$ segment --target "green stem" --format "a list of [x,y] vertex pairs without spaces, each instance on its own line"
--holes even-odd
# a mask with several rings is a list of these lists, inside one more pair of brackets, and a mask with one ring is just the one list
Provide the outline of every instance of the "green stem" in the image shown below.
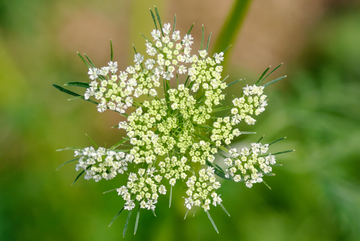
[[[223,51],[231,45],[231,43],[234,43],[237,36],[240,30],[250,5],[251,0],[236,0],[233,5],[223,26],[221,30],[218,38],[214,47],[214,52],[218,53]],[[230,58],[227,56],[223,62],[223,66],[226,66],[226,61]]]

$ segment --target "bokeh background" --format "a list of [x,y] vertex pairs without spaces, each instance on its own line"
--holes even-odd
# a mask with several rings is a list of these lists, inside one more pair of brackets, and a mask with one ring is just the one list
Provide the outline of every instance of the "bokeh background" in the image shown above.
[[[142,52],[144,40],[139,33],[149,34],[152,29],[149,7],[157,6],[164,22],[172,22],[176,12],[178,21],[177,26],[184,34],[195,21],[193,34],[198,41],[201,37],[201,25],[205,24],[205,33],[213,32],[213,45],[219,35],[235,1],[195,0],[176,1],[172,0],[106,0],[102,1],[90,0],[0,0],[0,240],[53,240],[244,240],[360,240],[360,60],[360,1],[340,0],[253,0],[236,39],[229,50],[226,72],[230,75],[229,81],[244,77],[252,84],[266,67],[284,62],[284,66],[273,74],[273,79],[287,73],[288,78],[268,87],[269,107],[253,128],[258,134],[239,140],[239,145],[255,141],[264,133],[267,143],[287,135],[287,140],[277,143],[274,150],[297,149],[292,153],[278,156],[278,161],[284,166],[275,168],[276,177],[266,179],[272,190],[263,185],[256,185],[250,190],[241,183],[223,182],[221,191],[224,205],[230,213],[230,218],[219,208],[212,208],[211,213],[221,234],[215,232],[205,214],[199,209],[194,218],[190,216],[183,221],[185,211],[181,195],[175,196],[170,210],[166,198],[160,199],[156,218],[149,212],[141,212],[138,234],[133,235],[135,215],[131,218],[126,238],[121,237],[127,213],[123,213],[110,228],[106,227],[123,204],[116,193],[103,194],[101,192],[121,186],[122,178],[97,183],[80,178],[74,186],[70,186],[76,175],[73,164],[69,164],[54,172],[59,165],[72,158],[72,152],[56,152],[55,150],[69,146],[82,147],[91,145],[85,132],[98,144],[111,146],[124,134],[110,127],[118,123],[120,117],[109,112],[100,115],[91,104],[81,101],[67,102],[68,96],[51,87],[53,83],[60,85],[70,81],[87,81],[86,67],[76,55],[76,51],[89,55],[99,67],[110,59],[109,38],[114,42],[114,56],[122,69],[133,61],[132,43]],[[240,85],[227,94],[237,95]]]

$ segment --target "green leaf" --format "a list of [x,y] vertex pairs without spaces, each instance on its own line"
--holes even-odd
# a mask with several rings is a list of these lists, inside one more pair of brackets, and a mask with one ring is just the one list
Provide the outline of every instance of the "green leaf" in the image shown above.
[[231,106],[219,107],[214,109],[213,112],[214,113],[226,110],[230,109],[234,107],[232,104]]
[[109,228],[111,226],[121,213],[124,209],[125,205],[114,217],[111,222],[108,226]]
[[90,87],[89,83],[83,82],[67,82],[69,83],[65,83],[64,86],[75,86],[79,87],[88,88]]
[[200,50],[204,49],[203,48],[204,38],[204,25],[202,25],[202,32],[201,43]]
[[83,57],[78,51],[77,53],[78,55],[88,68],[92,68],[92,67]]
[[229,76],[228,74],[227,76],[222,79],[221,82],[225,82],[226,80]]
[[190,76],[187,76],[186,81],[185,79],[185,84],[183,84],[187,87],[189,86],[187,86]]
[[85,53],[84,55],[90,64],[93,68],[97,68],[96,67],[91,60]]
[[229,213],[223,205],[221,202],[220,204],[219,204],[225,213],[230,217],[230,214]]
[[117,190],[117,188],[116,188],[114,189],[113,189],[103,192],[103,194],[106,194]]
[[263,135],[263,136],[259,138],[259,140],[255,143],[260,143],[260,142],[264,137],[266,135]]
[[136,218],[134,230],[134,236],[136,234],[138,227],[139,220],[140,214],[140,206],[139,206]]
[[188,214],[189,210],[188,208],[185,214],[184,219],[185,220]]
[[[228,180],[232,180],[234,179],[230,178],[225,177],[225,171],[219,166],[217,164],[213,164],[208,161],[206,161],[207,165],[210,166],[214,167],[214,173],[221,178]],[[220,153],[217,153],[220,155],[224,157],[225,158],[227,157],[225,156]]]
[[255,85],[258,85],[262,79],[269,70],[271,67],[270,65],[262,74],[256,82]]
[[62,87],[58,85],[54,84],[53,85],[53,86],[62,92],[63,92],[70,95],[71,95],[75,97],[68,99],[71,100],[78,99],[82,99],[89,102],[96,104],[98,104],[98,103],[94,101],[89,99],[85,99],[84,96],[83,96],[79,94]]
[[263,173],[263,175],[268,176],[275,176],[275,173]]
[[169,208],[171,208],[172,198],[172,190],[173,186],[171,184],[170,189],[170,193],[169,197],[170,195],[169,200]]
[[274,141],[268,145],[270,146],[276,143],[285,139],[287,138],[285,137],[279,139],[275,141]]
[[209,212],[207,210],[206,212],[208,217],[213,227],[218,234],[219,234],[219,232],[214,221],[213,220]]
[[162,36],[164,36],[163,29],[162,30],[162,25],[160,16],[156,7],[155,6],[155,11],[159,25],[160,26],[160,30],[162,34]]
[[93,144],[96,148],[98,148],[97,144],[92,140],[88,134],[85,134],[85,135]]
[[271,188],[263,179],[263,183],[271,190]]
[[74,96],[78,97],[76,96],[81,96],[81,95],[71,91],[60,86],[55,84],[53,84],[53,86],[62,92],[66,93],[70,95]]
[[241,134],[258,134],[255,132],[253,132],[241,131]]
[[176,19],[177,21],[176,17],[176,13],[174,16],[174,22],[172,31],[174,32],[175,31],[176,23]]
[[73,159],[62,164],[55,170],[57,171],[58,170],[63,166],[69,163],[80,159],[78,158],[74,158],[76,159]]
[[190,28],[188,32],[187,33],[187,34],[191,34],[190,33],[194,26],[194,23],[193,23]]
[[229,177],[228,179],[225,175],[226,174],[222,172],[217,169],[216,170],[215,168],[214,173],[221,178],[224,178],[222,179],[233,181],[233,179]]
[[125,138],[122,139],[122,140],[111,147],[110,150],[112,150],[116,148],[127,141],[131,139],[127,137]]
[[169,81],[170,80],[163,79],[163,83],[164,91],[165,98],[167,102],[168,106],[169,109],[170,107],[170,103],[168,90],[172,88],[171,87]]
[[256,82],[257,85],[261,83],[262,82],[275,71],[284,63],[282,63],[277,66],[271,71],[270,71],[269,75],[268,73],[267,75]]
[[264,85],[262,86],[266,87],[270,85],[283,79],[287,77],[287,75],[283,76],[271,81]]
[[161,53],[163,53],[162,49],[157,48],[152,42],[151,40],[146,37],[146,36],[141,33],[140,33],[142,36],[143,37],[150,43],[151,43],[153,47],[159,51]]
[[128,227],[128,225],[129,221],[131,216],[132,210],[130,210],[128,215],[126,221],[123,231],[123,236],[124,238]]
[[71,185],[72,186],[80,177],[81,176],[85,173],[85,170],[83,170],[75,179]]
[[278,152],[274,153],[271,153],[271,155],[278,155],[288,153],[296,151],[294,150],[287,150],[285,151]]
[[227,87],[231,86],[232,85],[237,83],[238,82],[242,81],[244,79],[238,79],[234,81],[233,82],[228,84]]
[[219,152],[217,154],[224,158],[225,159],[228,157],[223,154]]
[[156,30],[158,30],[158,29],[155,17],[153,11],[150,9],[151,16],[153,20],[155,27]]
[[111,53],[110,60],[113,61],[113,46],[111,38],[110,41],[110,47]]
[[72,150],[72,151],[81,149],[82,148],[72,147],[68,147],[66,148],[55,150],[58,151],[71,150]]
[[210,32],[207,43],[206,47],[206,51],[208,51],[210,41],[212,33],[213,32]]
[[134,50],[135,54],[137,54],[137,52],[134,44],[132,45]]
[[207,160],[206,159],[206,164],[209,166],[214,167],[214,169],[219,171],[223,173],[224,173],[224,171],[221,167],[214,163],[212,163]]

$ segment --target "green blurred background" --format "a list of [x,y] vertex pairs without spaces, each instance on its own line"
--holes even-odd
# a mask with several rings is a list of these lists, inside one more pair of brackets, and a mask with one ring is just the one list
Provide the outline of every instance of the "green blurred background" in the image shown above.
[[[229,81],[244,77],[252,84],[266,67],[284,62],[284,66],[274,74],[274,78],[287,73],[288,78],[268,88],[269,107],[253,128],[259,134],[239,141],[246,143],[257,140],[260,135],[265,134],[265,141],[270,142],[284,136],[286,140],[276,145],[274,150],[297,149],[292,153],[278,156],[278,161],[284,165],[273,169],[277,175],[266,179],[272,190],[263,185],[256,185],[250,190],[241,183],[224,182],[221,190],[223,203],[230,213],[230,218],[219,208],[212,208],[211,213],[221,234],[216,234],[205,214],[200,209],[194,218],[183,219],[185,211],[180,193],[174,197],[172,207],[168,209],[167,198],[160,199],[156,218],[149,212],[141,212],[138,234],[132,235],[135,216],[130,221],[128,232],[124,240],[352,240],[360,240],[360,123],[360,6],[359,1],[339,0],[253,0],[238,37],[234,39],[225,71],[230,74]],[[165,22],[171,22],[176,12],[178,19],[178,27],[183,33],[195,22],[193,33],[198,41],[201,36],[201,24],[205,25],[206,34],[213,30],[213,46],[220,33],[235,1],[203,0],[199,1],[91,0],[0,0],[0,240],[123,240],[122,233],[127,213],[123,213],[111,227],[106,227],[123,204],[116,193],[102,194],[102,192],[120,186],[123,180],[95,183],[81,178],[74,186],[70,186],[76,175],[73,163],[55,172],[59,165],[72,158],[72,153],[54,151],[68,146],[83,147],[91,145],[84,133],[88,134],[99,144],[113,145],[123,133],[110,127],[119,122],[119,116],[109,113],[99,114],[92,105],[82,101],[67,102],[68,97],[51,86],[52,82],[59,85],[71,81],[87,81],[87,69],[76,55],[76,51],[89,55],[99,67],[105,64],[110,58],[109,39],[114,42],[114,57],[123,69],[133,61],[132,42],[142,52],[144,40],[138,33],[150,34],[152,24],[148,8],[156,4]],[[229,95],[236,95],[240,89],[233,88]]]

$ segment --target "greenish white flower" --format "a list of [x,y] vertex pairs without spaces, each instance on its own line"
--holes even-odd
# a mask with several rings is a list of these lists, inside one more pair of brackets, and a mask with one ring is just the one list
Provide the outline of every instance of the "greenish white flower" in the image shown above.
[[[233,148],[233,142],[238,136],[249,133],[241,130],[241,124],[254,125],[258,115],[265,111],[267,104],[267,97],[264,93],[264,86],[259,86],[261,79],[256,84],[244,86],[239,96],[232,99],[228,107],[223,104],[226,97],[224,90],[229,86],[222,75],[223,69],[224,52],[209,54],[206,48],[192,52],[193,37],[190,32],[182,36],[180,31],[174,29],[169,22],[151,32],[152,40],[145,38],[146,56],[135,51],[134,63],[123,70],[118,71],[118,63],[111,59],[105,67],[96,68],[89,59],[88,72],[90,84],[78,84],[87,88],[82,98],[97,103],[97,111],[102,112],[109,110],[117,112],[122,118],[117,127],[125,131],[125,135],[119,143],[109,148],[99,147],[89,147],[74,150],[78,161],[75,169],[85,174],[85,179],[93,179],[97,182],[103,179],[108,180],[114,179],[118,174],[127,176],[127,181],[115,190],[123,200],[125,210],[132,210],[136,207],[154,211],[161,195],[171,195],[173,186],[179,185],[183,189],[184,206],[189,210],[198,207],[208,213],[212,206],[222,205],[220,178],[244,182],[249,189],[255,184],[263,182],[263,176],[272,173],[272,166],[276,164],[275,155],[268,152],[270,144],[251,143],[249,147]],[[222,111],[221,117],[216,115]]]
[[[189,33],[181,39],[180,31],[171,31],[171,24],[165,23],[162,30],[154,29],[151,33],[154,42],[146,41],[147,58],[137,52],[134,57],[134,65],[116,75],[117,62],[111,62],[100,70],[93,68],[89,68],[89,77],[92,81],[84,96],[88,100],[91,96],[100,101],[97,111],[102,112],[109,109],[123,114],[130,107],[136,107],[127,117],[127,121],[120,121],[118,127],[125,130],[131,148],[119,152],[103,149],[95,151],[89,147],[75,153],[82,153],[77,168],[86,171],[86,178],[92,178],[96,180],[114,178],[117,173],[125,173],[129,164],[138,168],[136,172],[128,172],[128,183],[117,189],[119,195],[125,200],[125,209],[132,210],[137,204],[141,208],[154,210],[160,195],[165,195],[168,191],[168,187],[176,185],[179,181],[185,183],[187,187],[185,201],[185,206],[189,209],[200,206],[206,211],[222,202],[220,196],[217,192],[221,185],[216,176],[214,163],[218,152],[225,152],[229,157],[222,159],[225,166],[224,177],[238,182],[243,180],[248,188],[255,183],[260,183],[264,174],[272,171],[271,165],[275,163],[275,158],[271,154],[264,156],[269,146],[254,142],[249,149],[245,147],[239,151],[234,148],[229,148],[235,138],[242,134],[236,126],[243,121],[249,125],[255,124],[255,117],[264,111],[267,104],[266,95],[263,94],[264,86],[246,85],[241,96],[232,100],[230,115],[212,120],[215,110],[225,98],[224,90],[228,87],[222,77],[224,53],[216,53],[210,58],[206,49],[199,50],[196,54],[191,54],[193,38]],[[175,80],[175,75],[187,75],[186,84],[179,84],[174,88],[170,87]],[[137,99],[144,95],[148,98],[144,102]],[[202,167],[193,165],[198,162]]]

